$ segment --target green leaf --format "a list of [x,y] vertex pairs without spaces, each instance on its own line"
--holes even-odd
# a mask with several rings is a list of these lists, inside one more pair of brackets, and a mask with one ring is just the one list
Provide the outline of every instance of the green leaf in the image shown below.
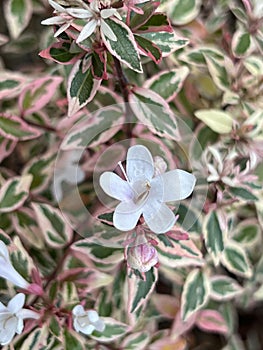
[[260,228],[257,221],[252,219],[246,219],[248,220],[244,220],[239,224],[237,226],[234,230],[232,237],[235,241],[239,243],[244,247],[248,247],[255,246],[258,242],[260,245],[261,237],[261,233]]
[[205,221],[204,231],[204,235],[206,247],[208,251],[212,257],[214,262],[216,266],[219,264],[221,251],[222,252],[224,249],[224,235],[220,226],[220,225],[217,213],[213,210],[207,217]]
[[94,331],[90,337],[100,342],[107,343],[107,342],[111,342],[119,338],[127,333],[129,329],[129,326],[110,317],[101,317],[105,325],[105,328],[103,332]]
[[211,278],[211,298],[218,301],[222,301],[229,300],[239,295],[243,292],[243,288],[233,279],[229,277],[225,276],[215,276]]
[[181,66],[180,68],[176,68],[171,70],[163,71],[155,75],[144,84],[144,87],[149,89],[155,92],[161,96],[165,101],[169,102],[175,98],[175,97],[181,89],[183,85],[184,81],[189,73],[189,70],[187,66]]
[[38,223],[41,229],[47,244],[54,248],[61,248],[71,241],[73,231],[72,230],[68,223],[63,216],[60,210],[55,208],[48,204],[32,203],[32,206],[35,212]]
[[189,42],[189,40],[185,38],[177,36],[173,31],[173,33],[162,31],[156,31],[158,32],[140,33],[140,35],[149,40],[158,46],[162,52],[163,57],[165,57],[187,45]]
[[208,279],[206,275],[199,269],[195,269],[189,274],[186,280],[183,288],[182,299],[182,304],[181,308],[182,318],[185,321],[192,315],[197,311],[201,309],[207,302],[209,297],[210,287]]
[[135,39],[138,45],[142,52],[146,54],[149,57],[156,63],[159,64],[162,58],[162,54],[159,48],[153,43],[147,39],[146,38],[135,35]]
[[102,38],[105,45],[111,54],[130,68],[135,71],[139,73],[143,72],[139,56],[133,34],[129,28],[121,21],[109,19],[104,20],[114,33],[117,38],[116,41],[111,40],[102,33]]
[[230,186],[229,191],[235,197],[237,197],[243,200],[248,201],[256,201],[259,199],[256,196],[246,189],[241,187],[231,187]]
[[239,244],[234,242],[235,241],[229,241],[226,245],[222,255],[221,258],[221,263],[231,272],[239,276],[249,278],[252,276],[252,272],[249,260],[245,251]]
[[194,113],[196,117],[202,121],[214,131],[220,134],[225,134],[230,133],[232,129],[233,121],[232,117],[226,112],[220,111],[222,110],[212,109],[206,109],[202,110],[199,110]]
[[210,73],[214,83],[220,90],[228,92],[231,87],[230,82],[230,76],[228,72],[225,67],[225,58],[221,59],[217,59],[208,55],[207,56],[204,52],[204,57],[206,61],[209,72]]
[[33,6],[30,0],[7,0],[4,4],[4,9],[5,9],[4,13],[6,18],[6,22],[8,26],[9,31],[12,37],[12,38],[16,39],[23,31],[27,26],[31,18],[33,9]]
[[17,209],[23,205],[29,194],[29,190],[32,180],[32,175],[28,174],[29,175],[24,175],[20,177],[15,177],[5,182],[2,186],[0,190],[0,213],[5,213],[13,211]]
[[92,74],[91,69],[85,70],[83,65],[83,61],[79,60],[74,65],[69,76],[68,83],[67,96],[69,105],[68,108],[68,115],[70,116],[76,113],[80,109],[86,105],[92,100],[96,93],[101,83],[101,80],[95,79]]
[[4,113],[0,114],[0,135],[1,135],[11,140],[17,141],[18,140],[23,141],[33,139],[38,137],[42,134],[41,133],[37,128],[32,127],[25,122],[20,118],[16,116],[10,116]]
[[158,2],[150,1],[149,1],[141,7],[143,14],[140,14],[133,12],[132,11],[130,23],[129,27],[134,31],[135,31],[135,29],[141,26],[148,21],[148,20],[152,15],[156,9],[158,5]]
[[44,326],[40,328],[38,327],[32,330],[28,335],[25,340],[19,348],[21,350],[33,350],[40,349],[41,345],[46,344],[47,344],[48,331],[46,326]]
[[143,88],[135,87],[132,92],[129,96],[129,100],[132,109],[135,115],[139,120],[142,123],[150,129],[154,133],[162,137],[165,137],[169,139],[176,140],[180,138],[179,134],[176,120],[174,115],[166,101],[162,97],[156,93],[148,89]]
[[248,56],[252,49],[253,48],[252,39],[249,33],[242,30],[237,30],[233,37],[232,42],[232,50],[235,56],[239,58],[246,56]]
[[174,24],[177,25],[182,25],[186,24],[190,22],[197,17],[198,14],[200,10],[200,7],[202,2],[199,0],[173,0],[169,3],[168,12],[169,16]]
[[131,277],[128,277],[129,294],[128,301],[129,305],[128,306],[128,310],[132,313],[137,311],[143,304],[146,305],[145,303],[149,298],[155,287],[158,278],[157,269],[153,268],[152,269],[146,272],[145,275],[145,280],[140,279],[134,274],[131,275]]
[[141,27],[137,28],[136,32],[140,33],[147,32],[154,32],[159,30],[160,31],[172,32],[173,30],[171,26],[168,18],[166,14],[162,13],[155,13],[154,15],[149,18],[147,22],[142,25]]
[[85,348],[85,339],[79,335],[75,332],[71,330],[70,330],[66,327],[64,327],[63,338],[64,348],[62,349],[69,350],[84,350]]

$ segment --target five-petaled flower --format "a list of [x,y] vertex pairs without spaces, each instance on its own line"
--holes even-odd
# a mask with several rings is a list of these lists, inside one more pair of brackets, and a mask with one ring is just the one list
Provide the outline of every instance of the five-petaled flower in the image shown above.
[[106,172],[101,175],[100,180],[100,184],[105,193],[114,198],[121,201],[116,208],[113,217],[113,223],[116,228],[123,231],[128,231],[133,230],[142,214],[145,222],[153,233],[165,233],[171,229],[174,225],[176,220],[175,213],[164,203],[185,199],[192,193],[196,180],[194,175],[185,171],[177,169],[155,176],[154,162],[151,154],[147,148],[141,145],[136,145],[128,149],[126,171],[125,176],[127,181],[125,181],[113,172]]
[[94,310],[89,310],[85,311],[82,305],[78,305],[74,307],[72,311],[73,315],[73,325],[75,329],[77,332],[81,332],[84,334],[89,335],[95,330],[100,331],[98,332],[103,332],[105,328],[105,325],[102,319],[99,318],[98,313]]
[[20,287],[24,289],[28,289],[30,285],[29,284],[15,269],[12,265],[12,264],[9,257],[9,253],[7,247],[3,241],[0,241],[0,277],[4,278],[8,280],[19,287]]
[[25,309],[23,308],[25,301],[25,296],[23,293],[19,293],[12,298],[9,302],[7,306],[3,305],[0,301],[0,344],[5,345],[9,344],[12,340],[16,333],[20,335],[24,327],[23,320],[29,318],[34,319],[38,319],[41,315],[31,310]]

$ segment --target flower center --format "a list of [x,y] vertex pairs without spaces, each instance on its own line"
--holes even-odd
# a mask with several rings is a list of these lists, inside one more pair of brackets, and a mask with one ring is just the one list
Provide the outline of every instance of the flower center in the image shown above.
[[148,180],[146,181],[138,181],[133,184],[133,186],[132,186],[136,195],[133,200],[135,204],[142,204],[147,199],[150,192],[151,186],[149,181]]

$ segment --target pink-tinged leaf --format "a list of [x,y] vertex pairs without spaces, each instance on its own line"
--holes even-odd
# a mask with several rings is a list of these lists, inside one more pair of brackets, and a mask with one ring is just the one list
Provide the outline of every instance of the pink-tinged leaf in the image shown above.
[[92,117],[88,118],[86,117],[76,125],[73,128],[64,139],[61,147],[63,150],[78,149],[82,149],[88,147],[94,147],[104,143],[110,139],[122,128],[124,121],[124,115],[123,110],[115,106],[107,106],[97,111]]
[[92,63],[91,68],[93,77],[100,80],[101,79],[108,79],[107,70],[107,56],[106,51],[102,52],[93,52],[91,62],[92,60]]
[[5,99],[11,99],[15,97],[20,93],[23,88],[26,81],[26,80],[25,76],[16,72],[8,71],[2,71],[0,77],[0,100]]
[[74,65],[69,76],[68,83],[67,95],[68,101],[68,116],[71,116],[76,113],[82,108],[88,104],[94,97],[99,88],[102,80],[95,79],[92,74],[91,69],[85,71],[83,65],[83,61],[79,60]]
[[32,207],[34,210],[38,224],[44,236],[44,238],[48,245],[54,248],[61,248],[70,242],[73,233],[73,229],[69,224],[67,220],[59,209],[55,208],[48,204],[36,203],[32,203]]
[[0,135],[14,141],[23,141],[33,139],[38,137],[42,134],[41,131],[34,127],[32,127],[25,122],[20,118],[16,116],[12,116],[7,114],[2,113],[1,115],[0,113]]
[[135,87],[132,92],[129,96],[129,101],[132,109],[135,115],[139,120],[142,123],[147,127],[154,133],[162,137],[174,140],[179,140],[180,138],[176,118],[167,102],[159,95],[157,93],[145,88]]
[[6,20],[7,25],[12,38],[16,39],[22,32],[27,26],[31,18],[33,9],[33,5],[30,0],[8,0],[4,2],[4,13]]
[[105,19],[105,21],[114,33],[117,38],[117,41],[114,41],[105,36],[103,32],[101,32],[103,42],[110,53],[120,61],[127,65],[131,69],[139,73],[142,73],[142,66],[140,60],[139,54],[137,49],[133,34],[127,25],[125,25],[122,21],[115,19],[114,20],[110,19]]
[[187,332],[195,325],[196,320],[198,316],[198,313],[196,313],[191,316],[186,320],[188,321],[183,321],[181,316],[181,312],[178,312],[176,316],[172,327],[171,334],[173,334],[174,337],[178,337],[185,334]]
[[152,16],[150,17],[148,21],[141,26],[142,27],[137,28],[136,32],[140,33],[153,32],[163,32],[161,31],[172,33],[173,31],[173,29],[168,18],[166,14],[162,13],[157,13],[157,12]]
[[125,338],[121,344],[121,348],[124,349],[135,350],[145,350],[147,345],[150,340],[150,337],[148,332],[144,331],[145,332],[139,332],[133,333],[127,336],[125,336]]
[[0,136],[0,163],[7,157],[12,153],[17,143],[18,142],[2,137],[4,136]]
[[197,319],[196,320],[196,325],[201,329],[204,331],[209,332],[219,333],[222,334],[227,335],[229,332],[225,319],[223,317],[218,311],[214,310],[201,310],[198,315]]
[[153,14],[157,8],[160,4],[159,2],[155,1],[150,1],[143,5],[141,9],[143,11],[140,13],[134,14],[131,19],[129,27],[131,28],[134,33],[136,29],[146,23]]
[[32,181],[32,175],[28,174],[29,175],[24,175],[20,177],[15,177],[10,179],[3,184],[0,190],[0,213],[4,213],[11,212],[21,207],[27,198],[29,193],[29,189]]
[[71,53],[70,50],[70,43],[64,42],[55,42],[50,46],[39,53],[39,56],[45,59],[48,59],[57,63],[64,65],[74,64],[83,54],[82,52],[78,53]]
[[176,340],[173,334],[172,336],[168,337],[170,336],[164,337],[162,338],[149,345],[148,350],[184,350],[188,349],[187,341],[183,338],[176,338]]
[[44,77],[36,80],[30,83],[22,92],[19,98],[19,107],[21,112],[25,115],[31,114],[43,108],[51,99],[54,95],[58,86],[62,82],[63,78],[56,76],[51,76],[49,77]]

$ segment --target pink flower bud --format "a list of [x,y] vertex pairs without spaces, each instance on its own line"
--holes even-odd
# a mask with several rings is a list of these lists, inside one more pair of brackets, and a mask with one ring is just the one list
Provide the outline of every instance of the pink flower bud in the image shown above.
[[128,264],[131,268],[139,270],[141,272],[146,272],[150,270],[152,266],[155,266],[158,262],[158,255],[156,250],[151,244],[147,243],[144,243],[130,248],[129,247],[127,260]]

